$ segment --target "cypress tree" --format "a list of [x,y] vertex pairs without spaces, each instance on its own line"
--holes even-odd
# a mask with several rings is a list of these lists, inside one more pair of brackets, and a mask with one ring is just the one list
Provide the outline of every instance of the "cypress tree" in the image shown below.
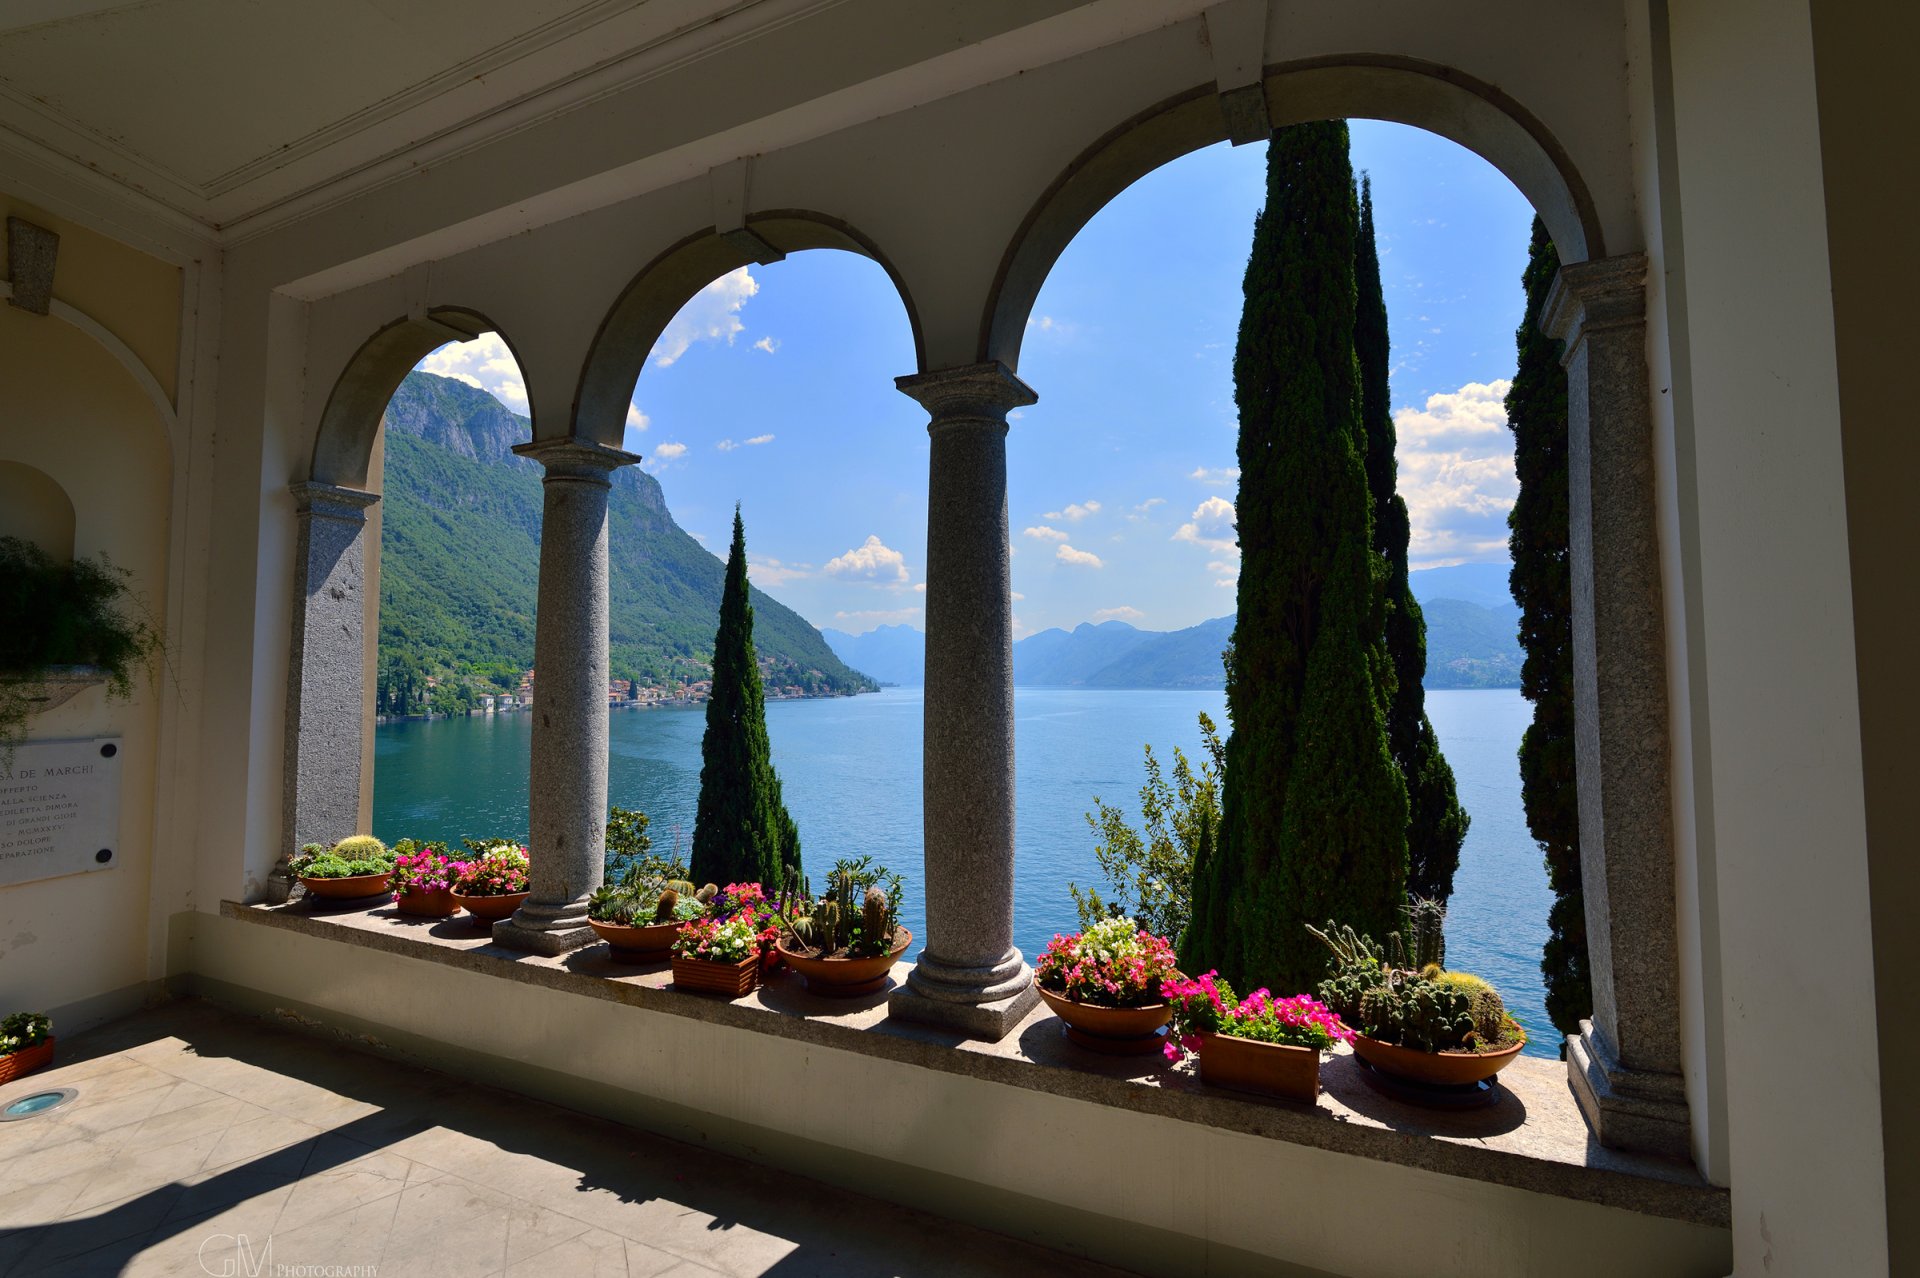
[[1408,561],[1410,523],[1405,502],[1397,493],[1396,432],[1391,410],[1388,318],[1380,276],[1369,179],[1362,178],[1356,272],[1357,302],[1354,343],[1360,368],[1361,402],[1366,438],[1366,466],[1374,519],[1374,548],[1387,564],[1385,638],[1395,680],[1388,712],[1388,743],[1408,794],[1408,887],[1412,894],[1444,901],[1450,896],[1469,819],[1457,800],[1455,781],[1424,708],[1426,637],[1423,613],[1410,588]]
[[1561,343],[1541,333],[1535,322],[1560,265],[1543,223],[1536,216],[1523,283],[1527,307],[1516,335],[1517,369],[1504,405],[1514,437],[1519,494],[1509,515],[1512,593],[1521,610],[1522,693],[1535,707],[1519,751],[1524,808],[1530,832],[1542,849],[1554,897],[1542,964],[1547,991],[1546,1008],[1555,1026],[1567,1034],[1577,1030],[1579,1020],[1592,1014],[1586,924],[1581,878],[1574,737],[1566,379],[1560,360]]
[[764,692],[753,640],[753,613],[749,597],[743,522],[737,506],[713,655],[712,684],[707,704],[701,780],[689,871],[694,881],[721,884],[758,881],[773,895],[788,875],[801,872],[798,831],[784,806],[780,783],[772,764],[765,719]]
[[1181,955],[1189,971],[1215,966],[1237,983],[1290,992],[1308,989],[1326,972],[1326,954],[1305,926],[1334,918],[1379,936],[1392,929],[1406,891],[1406,792],[1387,745],[1386,721],[1391,675],[1384,642],[1383,566],[1374,552],[1354,344],[1356,203],[1344,121],[1292,126],[1275,134],[1269,146],[1267,203],[1256,223],[1235,360],[1241,476],[1236,515],[1242,562],[1226,689],[1233,732],[1227,744],[1220,840],[1195,875],[1194,914]]

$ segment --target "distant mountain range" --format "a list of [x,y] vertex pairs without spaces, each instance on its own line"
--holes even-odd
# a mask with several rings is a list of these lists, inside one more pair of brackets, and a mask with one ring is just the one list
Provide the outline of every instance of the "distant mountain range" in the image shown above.
[[[481,674],[506,687],[532,664],[542,502],[541,467],[509,451],[531,437],[528,420],[509,412],[490,394],[457,380],[416,372],[405,378],[386,411],[381,581],[380,647],[383,675],[391,663],[410,663],[422,673],[471,678]],[[672,521],[658,481],[635,466],[614,472],[609,502],[612,675],[660,685],[706,678],[724,579],[724,564]],[[870,690],[874,681],[848,667],[805,619],[756,588],[752,592],[757,653],[771,662],[768,681],[820,694]]]
[[[1224,685],[1222,653],[1230,641],[1234,617],[1224,616],[1175,632],[1145,631],[1119,621],[1083,623],[1070,631],[1054,628],[1025,637],[1012,645],[1015,685],[1114,688],[1206,688]],[[1518,687],[1522,656],[1517,639],[1519,612],[1507,592],[1506,564],[1474,564],[1414,572],[1410,579],[1427,621],[1428,667],[1426,688]],[[911,627],[893,624],[857,636],[830,629],[820,632],[842,660],[884,682],[917,687],[924,678],[924,635]]]

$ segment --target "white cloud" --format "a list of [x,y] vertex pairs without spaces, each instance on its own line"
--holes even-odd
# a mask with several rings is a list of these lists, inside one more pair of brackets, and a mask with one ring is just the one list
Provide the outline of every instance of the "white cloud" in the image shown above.
[[859,625],[869,629],[882,625],[907,623],[919,616],[922,610],[918,607],[906,607],[901,609],[837,611],[834,616],[837,621]]
[[656,446],[652,451],[655,458],[665,460],[677,459],[684,456],[688,452],[687,444],[676,442],[668,442]]
[[776,353],[781,345],[780,340],[770,336],[764,336],[753,343],[753,348],[769,354]]
[[1208,497],[1197,506],[1190,517],[1190,521],[1180,526],[1173,536],[1173,540],[1189,542],[1203,547],[1217,554],[1239,556],[1237,536],[1234,528],[1235,510],[1233,504],[1220,497]]
[[746,301],[758,292],[759,284],[744,266],[711,282],[685,304],[664,329],[653,347],[651,358],[657,366],[670,366],[698,341],[724,341],[730,346],[744,327],[738,315]]
[[1023,601],[1026,597],[1022,592],[1014,591],[1010,593],[1013,601]]
[[1188,478],[1211,486],[1226,487],[1236,482],[1241,475],[1238,467],[1210,468],[1202,466],[1191,472]]
[[1165,504],[1166,499],[1159,497],[1152,497],[1136,505],[1134,509],[1139,512],[1145,513],[1160,505]]
[[744,442],[746,446],[759,446],[772,442],[775,437],[772,433],[767,433],[748,438]]
[[906,583],[910,576],[901,553],[886,546],[877,535],[870,535],[863,544],[829,560],[824,570],[829,576],[884,582]]
[[1208,571],[1216,574],[1216,586],[1231,587],[1237,584],[1239,565],[1237,561],[1210,561],[1207,565]]
[[1092,614],[1092,618],[1095,622],[1119,619],[1129,621],[1139,620],[1146,615],[1143,611],[1134,607],[1125,605],[1097,610]]
[[782,585],[791,580],[812,577],[813,565],[805,563],[787,563],[775,558],[749,552],[748,559],[751,580],[763,588]]
[[1044,525],[1026,527],[1022,534],[1035,540],[1051,540],[1063,542],[1069,539],[1069,533]]
[[1506,518],[1518,491],[1503,401],[1511,383],[1505,380],[1469,383],[1457,391],[1431,395],[1423,408],[1404,407],[1394,413],[1398,444],[1398,490],[1407,503],[1411,526],[1409,556],[1412,567],[1501,558],[1507,550]]
[[509,348],[497,332],[486,332],[469,342],[448,344],[433,351],[416,365],[417,370],[459,380],[491,394],[511,411],[524,415],[529,412],[528,395],[522,374]]
[[923,581],[914,584],[913,589],[916,593],[925,594],[927,587],[926,583]]
[[1095,554],[1077,549],[1068,544],[1061,544],[1056,551],[1056,558],[1060,561],[1071,565],[1089,567],[1098,569],[1104,567],[1104,562]]
[[650,418],[639,409],[637,405],[630,403],[625,423],[626,429],[638,432],[645,432],[650,427]]
[[1079,331],[1079,324],[1049,315],[1030,315],[1025,326],[1028,330],[1054,339],[1068,339],[1077,335]]
[[1089,500],[1084,503],[1067,505],[1063,510],[1045,513],[1042,517],[1048,520],[1078,522],[1098,513],[1103,507],[1098,500]]
[[731,452],[739,446],[732,438],[727,438],[717,442],[715,446],[717,450],[724,452]]

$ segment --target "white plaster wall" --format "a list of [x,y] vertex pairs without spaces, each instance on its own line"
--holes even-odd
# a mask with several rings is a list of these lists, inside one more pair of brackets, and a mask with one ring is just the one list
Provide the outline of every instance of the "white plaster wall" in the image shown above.
[[1685,237],[1683,265],[1696,482],[1681,498],[1698,512],[1700,650],[1711,751],[1711,836],[1715,851],[1727,1077],[1727,1144],[1739,1274],[1870,1274],[1886,1272],[1885,1214],[1859,736],[1837,390],[1809,17],[1804,0],[1674,0],[1670,25],[1678,192]]
[[[262,1011],[285,999],[305,1015],[383,1037],[422,1036],[449,1050],[440,1063],[563,1103],[580,1103],[573,1082],[613,1086],[633,1097],[615,1117],[740,1152],[743,1139],[761,1161],[791,1161],[795,1140],[833,1147],[963,1181],[928,1206],[964,1218],[1002,1210],[988,1191],[1003,1191],[1096,1217],[1054,1216],[1039,1238],[1160,1273],[1277,1272],[1277,1266],[1244,1267],[1209,1248],[1233,1248],[1335,1274],[1480,1278],[1713,1276],[1726,1272],[1726,1234],[1716,1230],[1102,1106],[579,996],[216,916],[197,914],[176,921],[191,931],[194,972],[249,992]],[[904,1181],[858,1161],[818,1158],[804,1169],[889,1198],[911,1194]],[[1193,1244],[1149,1259],[1108,1250],[1136,1224],[1191,1239]],[[988,1227],[1026,1234],[1034,1225],[987,1214]],[[660,1103],[697,1111],[690,1131]],[[697,1129],[698,1113],[714,1116],[710,1136]],[[970,1200],[964,1182],[983,1187],[978,1202]]]
[[[171,448],[167,427],[142,389],[111,354],[78,329],[56,318],[40,318],[0,305],[0,460],[30,465],[60,485],[73,507],[73,550],[81,558],[103,553],[132,574],[131,592],[156,620],[166,617]],[[110,869],[0,887],[0,1013],[40,1009],[56,1016],[56,1033],[71,1033],[140,1005],[151,981],[164,974],[151,966],[147,908],[151,887],[160,707],[174,688],[164,678],[158,686],[141,679],[133,701],[113,703],[97,688],[28,721],[30,740],[115,735],[122,737],[117,862]]]

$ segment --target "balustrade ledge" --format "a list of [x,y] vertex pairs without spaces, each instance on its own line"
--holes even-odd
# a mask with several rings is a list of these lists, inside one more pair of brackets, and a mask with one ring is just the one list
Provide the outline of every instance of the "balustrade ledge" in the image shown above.
[[[1132,1059],[1095,1056],[1064,1042],[1051,1015],[1039,1008],[1000,1042],[973,1041],[935,1027],[887,1018],[885,991],[854,1001],[810,996],[792,972],[777,972],[759,991],[732,1002],[673,989],[666,964],[635,966],[612,961],[603,945],[550,957],[506,949],[465,919],[423,920],[402,916],[389,905],[331,908],[305,900],[277,907],[222,901],[224,917],[577,995],[1100,1105],[1710,1227],[1730,1227],[1729,1191],[1705,1183],[1691,1166],[1606,1149],[1590,1137],[1559,1061],[1522,1057],[1500,1075],[1507,1094],[1497,1105],[1476,1112],[1448,1113],[1415,1108],[1375,1092],[1344,1048],[1322,1067],[1322,1097],[1315,1107],[1260,1100],[1203,1086],[1188,1066],[1170,1067],[1158,1056]],[[910,965],[900,964],[892,975],[901,984]]]

